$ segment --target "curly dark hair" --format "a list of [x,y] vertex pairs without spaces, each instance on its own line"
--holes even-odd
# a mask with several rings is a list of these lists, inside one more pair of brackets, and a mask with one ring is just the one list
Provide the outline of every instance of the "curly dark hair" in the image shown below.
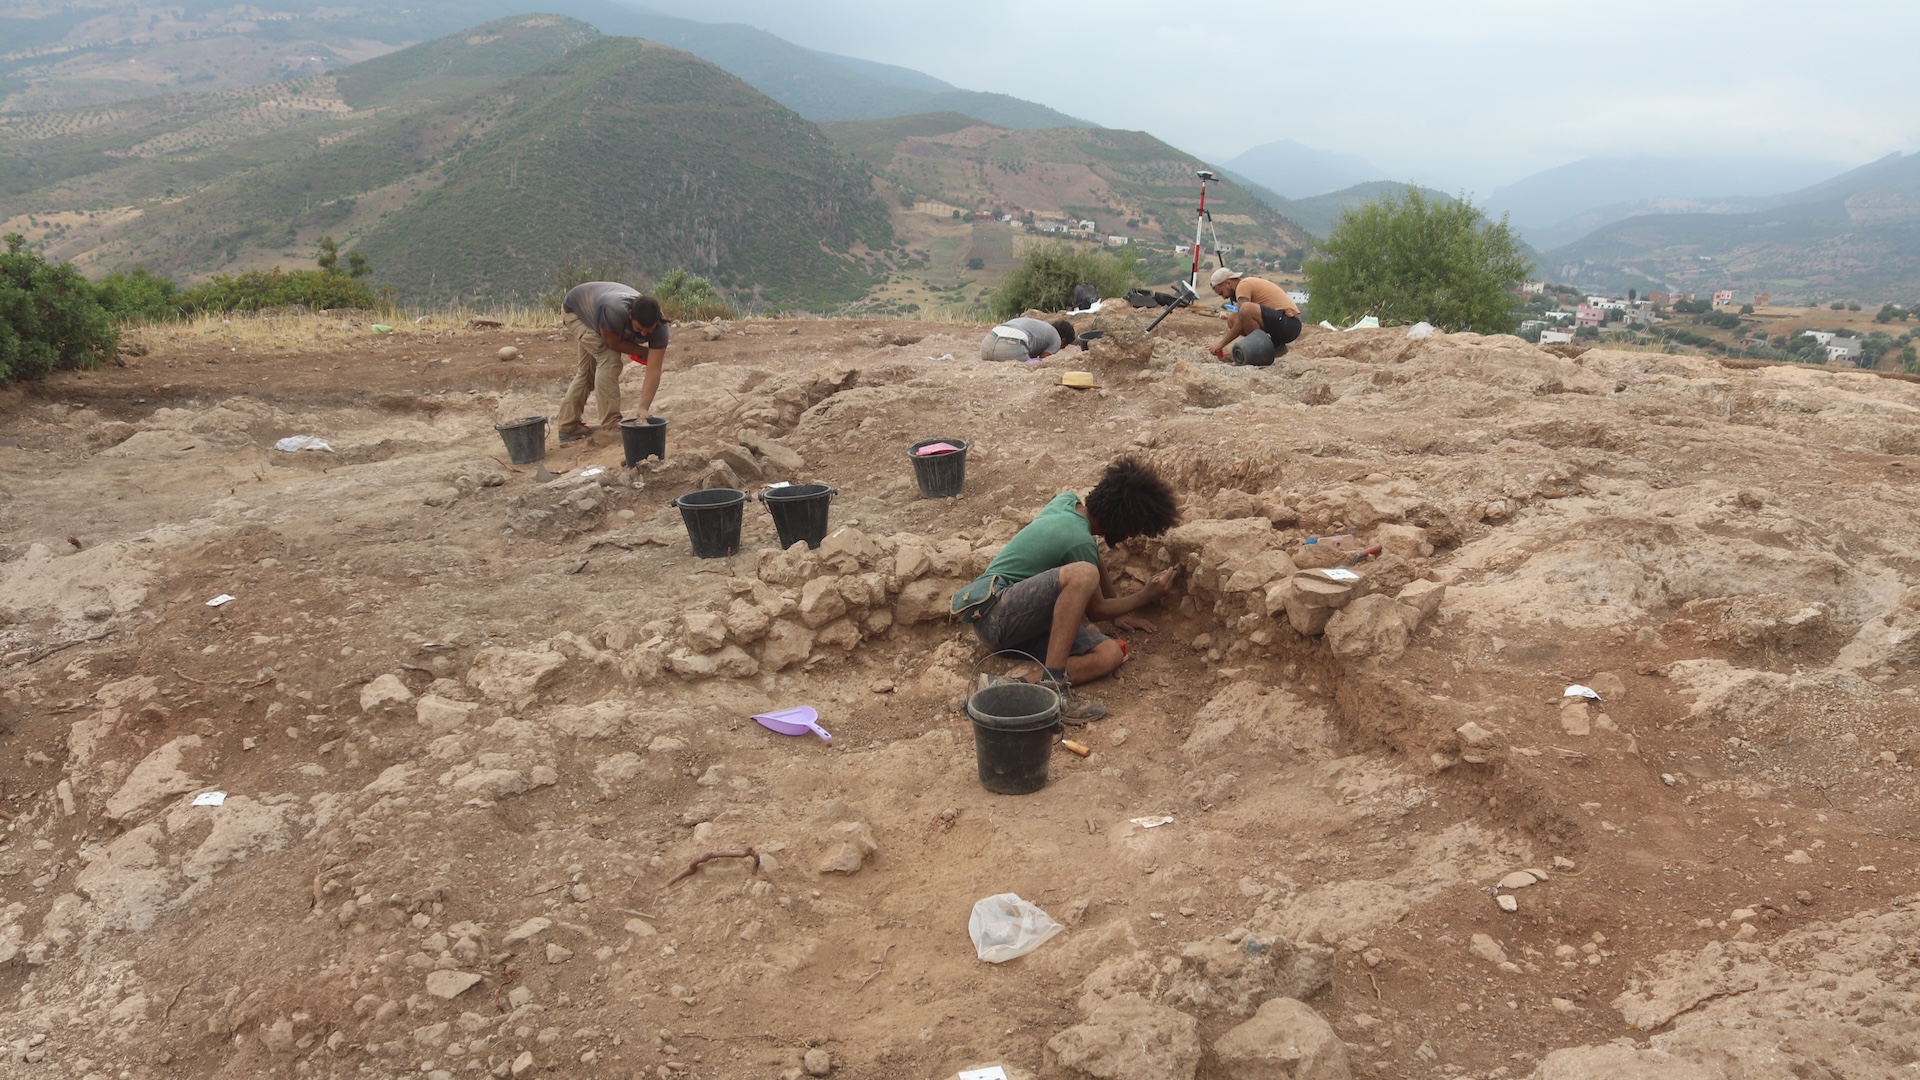
[[1060,337],[1062,349],[1074,344],[1077,339],[1076,328],[1072,322],[1064,319],[1051,321],[1050,325]]
[[641,295],[633,298],[629,303],[630,317],[638,322],[644,327],[652,327],[662,322],[664,318],[662,307],[657,299],[648,295]]
[[1171,486],[1153,466],[1137,458],[1123,457],[1112,462],[1085,500],[1087,511],[1099,525],[1109,545],[1116,545],[1136,536],[1159,536],[1179,523],[1180,515],[1175,494]]

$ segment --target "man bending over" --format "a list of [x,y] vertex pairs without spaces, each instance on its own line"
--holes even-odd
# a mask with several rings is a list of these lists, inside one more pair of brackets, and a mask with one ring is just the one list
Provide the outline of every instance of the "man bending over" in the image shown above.
[[[1179,513],[1173,489],[1150,465],[1130,457],[1114,461],[1083,501],[1071,491],[1056,496],[1035,519],[1007,542],[975,583],[955,597],[954,608],[991,650],[1017,650],[1042,660],[1045,668],[1028,681],[1048,681],[1062,690],[1062,718],[1080,723],[1105,716],[1105,706],[1074,694],[1072,687],[1109,675],[1127,658],[1124,645],[1085,624],[1110,619],[1118,629],[1153,632],[1153,624],[1130,613],[1167,595],[1176,572],[1169,568],[1126,597],[1117,596],[1100,562],[1097,536],[1113,547],[1135,536],[1159,536],[1178,523]],[[998,585],[993,599],[982,606],[967,607],[965,601],[986,591],[983,581]]]

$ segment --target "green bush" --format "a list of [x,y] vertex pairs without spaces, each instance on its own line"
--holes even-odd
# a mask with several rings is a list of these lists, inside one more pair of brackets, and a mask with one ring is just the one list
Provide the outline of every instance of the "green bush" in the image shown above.
[[681,268],[671,271],[660,279],[650,292],[660,303],[667,318],[673,321],[704,320],[735,317],[734,309],[723,299],[710,281]]
[[130,271],[116,271],[96,283],[96,293],[100,303],[117,322],[124,323],[136,318],[150,322],[164,321],[174,317],[177,313],[173,303],[177,287],[172,280],[152,273],[143,266],[137,266]]
[[0,382],[23,378],[41,378],[54,369],[91,369],[114,354],[118,344],[118,330],[108,312],[100,305],[93,286],[69,263],[52,264],[26,246],[24,236],[14,233],[5,235],[5,252],[0,254]]
[[1470,330],[1486,333],[1511,333],[1516,325],[1514,291],[1533,269],[1505,218],[1492,224],[1468,200],[1429,200],[1410,187],[1403,197],[1387,197],[1341,212],[1320,255],[1307,260],[1305,268],[1315,316],[1345,325],[1372,313],[1386,326],[1425,321],[1446,332]]
[[1035,245],[1028,250],[993,295],[991,305],[992,315],[997,319],[1013,318],[1030,309],[1052,312],[1068,310],[1072,307],[1072,294],[1076,284],[1087,283],[1096,286],[1102,297],[1121,297],[1135,281],[1133,270],[1139,255],[1130,249],[1117,256],[1103,251],[1078,251],[1065,243]]
[[184,314],[218,311],[255,311],[268,308],[303,306],[311,310],[334,309],[376,309],[382,306],[381,299],[359,281],[337,271],[319,270],[283,271],[277,267],[268,271],[249,271],[236,276],[218,275],[175,296],[175,308]]

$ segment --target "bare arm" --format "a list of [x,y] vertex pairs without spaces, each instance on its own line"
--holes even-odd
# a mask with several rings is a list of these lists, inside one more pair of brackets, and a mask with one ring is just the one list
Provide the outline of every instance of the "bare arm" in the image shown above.
[[623,337],[608,329],[600,329],[599,334],[606,347],[616,352],[644,357],[647,347],[643,342]]
[[1170,591],[1176,570],[1170,568],[1156,575],[1142,588],[1127,596],[1114,598],[1108,596],[1109,587],[1102,569],[1102,596],[1089,604],[1087,611],[1089,619],[1100,621],[1119,618],[1160,599]]
[[665,348],[647,350],[644,346],[635,355],[646,364],[646,370],[640,394],[640,416],[650,416],[659,385],[664,364]]

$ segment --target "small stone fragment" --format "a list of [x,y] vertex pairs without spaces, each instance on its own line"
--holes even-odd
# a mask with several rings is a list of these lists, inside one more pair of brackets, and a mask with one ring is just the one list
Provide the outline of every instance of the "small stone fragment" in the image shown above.
[[452,1000],[483,980],[479,974],[455,970],[437,970],[428,974],[426,981],[427,990],[432,996],[445,1000]]
[[1517,899],[1511,895],[1507,894],[1501,894],[1496,897],[1496,904],[1504,911],[1511,913],[1516,912],[1518,908]]
[[549,964],[559,964],[564,963],[572,958],[575,953],[560,944],[549,942],[546,947],[546,957]]
[[805,1054],[803,1060],[803,1066],[807,1075],[814,1077],[824,1077],[829,1075],[832,1070],[831,1056],[828,1051],[820,1048],[811,1048]]
[[508,362],[518,359],[520,352],[518,348],[513,346],[505,346],[498,349],[496,355],[499,361]]

